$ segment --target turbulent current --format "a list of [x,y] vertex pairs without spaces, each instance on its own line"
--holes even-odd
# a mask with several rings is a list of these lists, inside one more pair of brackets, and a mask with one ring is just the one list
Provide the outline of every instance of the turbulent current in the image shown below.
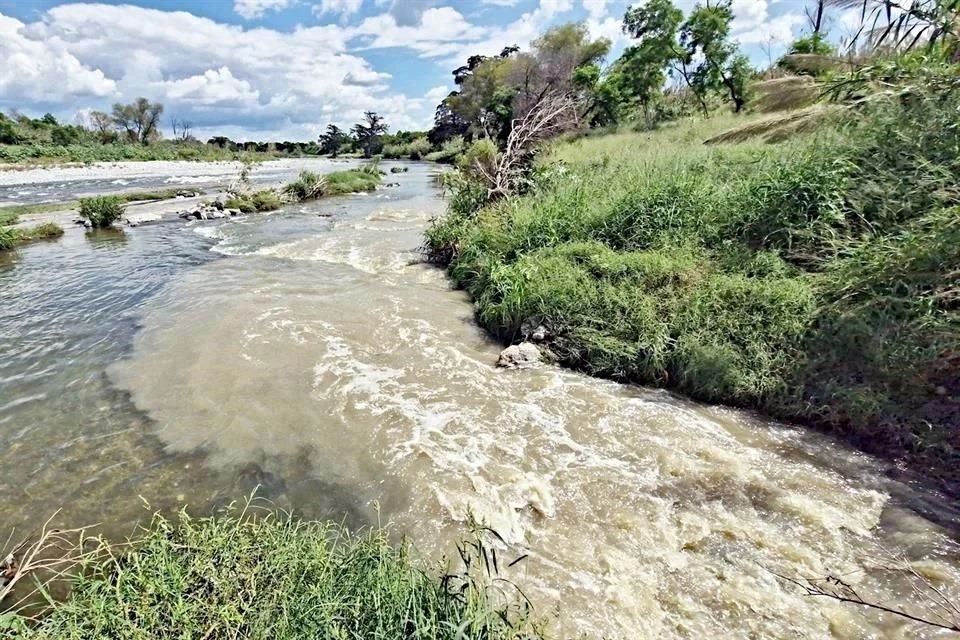
[[512,371],[493,367],[499,349],[474,324],[469,300],[451,288],[442,271],[419,263],[417,250],[425,224],[443,208],[425,166],[412,166],[398,187],[245,219],[141,227],[116,238],[69,234],[62,244],[31,247],[0,270],[0,499],[0,523],[29,529],[62,506],[58,519],[75,525],[101,521],[124,533],[148,508],[210,510],[259,487],[265,497],[304,516],[342,518],[355,527],[389,521],[427,556],[451,555],[471,514],[497,531],[509,547],[504,554],[528,557],[504,573],[530,598],[557,638],[935,638],[938,632],[863,608],[805,595],[780,577],[839,576],[866,599],[933,617],[926,604],[937,600],[927,582],[956,603],[960,582],[953,507],[935,496],[885,477],[886,466],[821,435],[732,410],[692,403],[668,393],[607,382],[548,366]]

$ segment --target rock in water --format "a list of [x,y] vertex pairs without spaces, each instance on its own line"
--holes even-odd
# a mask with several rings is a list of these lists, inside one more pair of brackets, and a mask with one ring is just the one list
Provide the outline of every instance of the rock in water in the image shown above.
[[528,342],[524,342],[517,345],[513,345],[503,350],[498,358],[497,365],[501,367],[514,368],[529,366],[540,362],[541,356],[539,349],[533,344]]

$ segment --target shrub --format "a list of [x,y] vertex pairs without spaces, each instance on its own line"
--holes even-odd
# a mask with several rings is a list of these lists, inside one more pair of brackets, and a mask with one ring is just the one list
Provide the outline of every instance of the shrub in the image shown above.
[[461,136],[457,136],[443,143],[440,150],[425,155],[424,159],[432,162],[443,163],[454,163],[459,155],[463,152],[466,147],[465,139]]
[[426,156],[432,149],[432,145],[426,137],[419,137],[410,142],[407,146],[407,157],[412,160],[419,160]]
[[124,212],[124,207],[122,199],[116,196],[96,196],[88,198],[80,199],[79,212],[80,217],[88,221],[95,228],[101,228],[110,226],[115,222],[120,219]]
[[303,201],[323,197],[326,184],[324,177],[312,171],[301,171],[296,181],[289,184],[284,188],[284,192],[298,201]]
[[333,172],[325,176],[327,184],[326,194],[331,196],[375,190],[382,180],[382,174],[378,169],[374,171],[357,169]]
[[11,227],[0,226],[0,251],[6,251],[15,248],[21,241],[20,231]]
[[253,205],[257,212],[263,212],[272,211],[280,208],[283,204],[278,194],[272,190],[262,190],[254,193],[251,197]]

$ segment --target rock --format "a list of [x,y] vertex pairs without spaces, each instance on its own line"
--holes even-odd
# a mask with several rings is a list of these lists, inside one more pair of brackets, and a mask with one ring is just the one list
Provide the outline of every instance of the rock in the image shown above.
[[193,218],[193,214],[189,211],[184,210],[179,212],[178,213],[178,217],[185,220],[189,220],[189,219]]
[[540,325],[531,333],[531,339],[536,342],[544,342],[547,338],[548,334],[548,330],[544,326]]
[[126,217],[126,221],[129,226],[138,226],[142,224],[157,222],[162,221],[162,215],[159,213],[142,213],[140,214],[132,214]]
[[225,209],[225,213],[232,217],[235,216],[241,215],[242,211],[238,209],[232,208],[228,209]]
[[208,219],[220,219],[228,217],[228,214],[222,211],[215,208],[211,208],[204,211]]
[[935,388],[935,394],[939,396],[943,396],[947,395],[947,388],[941,385]]
[[224,211],[225,207],[224,202],[221,198],[223,197],[219,197],[215,200],[214,200],[212,204],[214,208],[215,208],[219,211]]
[[540,362],[541,356],[539,349],[533,344],[528,342],[524,342],[517,345],[513,345],[508,347],[501,352],[497,362],[497,366],[509,368],[515,368],[529,366]]

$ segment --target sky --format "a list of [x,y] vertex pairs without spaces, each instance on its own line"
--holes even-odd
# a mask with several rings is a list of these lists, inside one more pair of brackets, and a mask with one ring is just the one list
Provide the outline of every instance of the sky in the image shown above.
[[[15,109],[35,117],[49,112],[70,123],[91,109],[109,110],[110,105],[143,96],[163,103],[166,134],[173,117],[191,122],[198,139],[222,134],[237,140],[314,140],[329,122],[350,127],[368,109],[383,114],[392,131],[429,128],[436,104],[453,88],[451,71],[473,54],[493,54],[514,43],[524,48],[548,27],[572,21],[585,21],[592,35],[612,39],[615,54],[629,43],[621,31],[622,16],[631,2],[623,0],[145,0],[92,3],[49,0],[0,0],[0,111]],[[804,29],[804,0],[733,0],[735,37],[757,66],[764,66]],[[695,0],[674,0],[678,7],[688,11]]]

